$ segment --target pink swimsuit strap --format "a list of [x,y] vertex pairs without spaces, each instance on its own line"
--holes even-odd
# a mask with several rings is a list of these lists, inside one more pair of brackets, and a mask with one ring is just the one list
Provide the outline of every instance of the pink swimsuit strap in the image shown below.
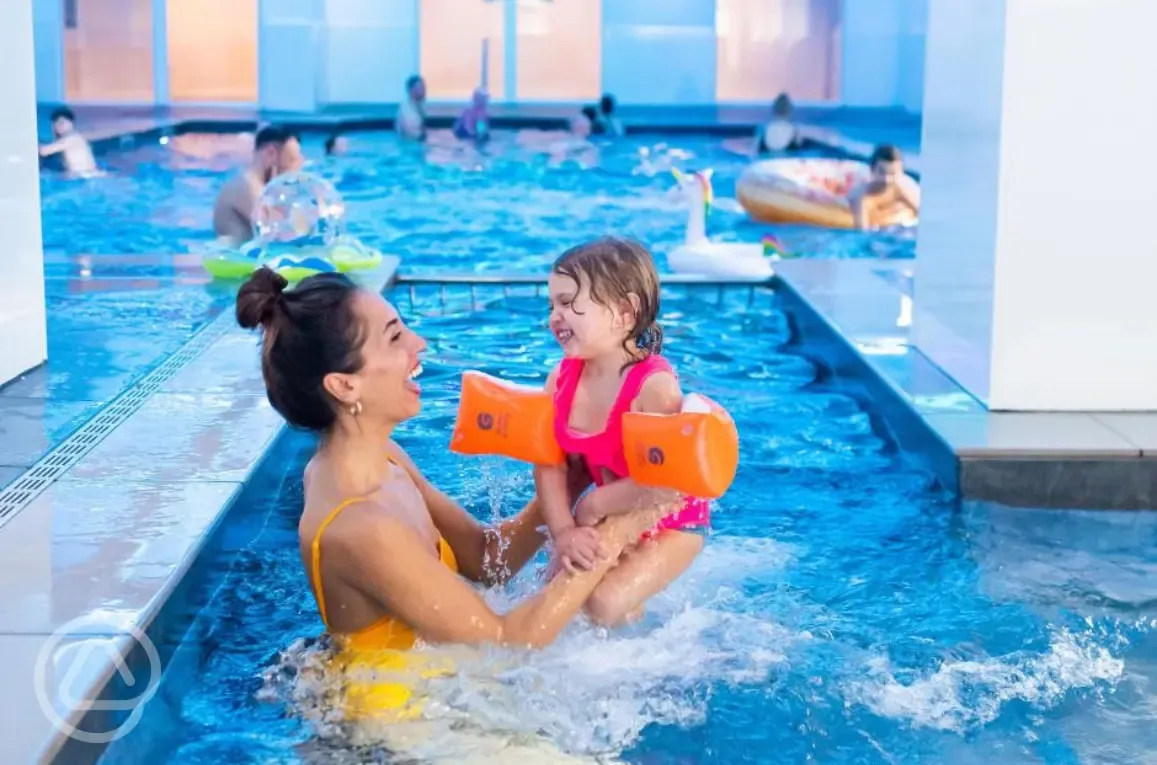
[[583,360],[566,358],[561,362],[556,383],[555,402],[555,436],[562,449],[569,454],[583,456],[593,479],[598,486],[604,484],[602,468],[621,478],[627,476],[628,470],[622,446],[622,418],[630,409],[647,379],[655,373],[664,372],[674,374],[672,367],[662,356],[652,354],[632,366],[627,373],[609,413],[603,430],[597,433],[582,433],[569,427],[571,410],[584,365]]

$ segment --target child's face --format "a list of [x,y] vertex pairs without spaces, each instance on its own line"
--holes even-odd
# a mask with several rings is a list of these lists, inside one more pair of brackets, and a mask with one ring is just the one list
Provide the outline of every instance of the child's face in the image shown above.
[[591,299],[588,284],[578,284],[570,277],[551,272],[548,284],[550,307],[549,323],[551,330],[567,357],[586,360],[621,351],[623,338],[626,336],[631,318],[628,314],[600,305]]
[[888,186],[895,184],[903,173],[903,167],[901,162],[897,161],[881,161],[872,166],[872,176],[875,181]]
[[73,127],[72,121],[66,117],[57,117],[52,124],[54,134],[59,137],[64,135],[72,131]]

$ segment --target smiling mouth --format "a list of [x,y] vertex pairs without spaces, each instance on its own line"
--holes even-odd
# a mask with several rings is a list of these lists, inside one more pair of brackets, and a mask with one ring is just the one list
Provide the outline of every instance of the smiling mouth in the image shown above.
[[566,329],[559,329],[556,333],[556,337],[560,343],[565,343],[573,338],[573,331]]
[[408,380],[412,381],[416,379],[422,372],[422,365],[419,363],[412,369],[408,376]]

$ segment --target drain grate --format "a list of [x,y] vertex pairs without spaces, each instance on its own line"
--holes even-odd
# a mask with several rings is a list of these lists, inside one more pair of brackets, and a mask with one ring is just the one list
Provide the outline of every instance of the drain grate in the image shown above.
[[207,325],[168,358],[130,388],[109,403],[71,435],[46,454],[12,483],[0,491],[0,529],[144,404],[153,394],[230,329],[235,320],[231,312],[225,312]]

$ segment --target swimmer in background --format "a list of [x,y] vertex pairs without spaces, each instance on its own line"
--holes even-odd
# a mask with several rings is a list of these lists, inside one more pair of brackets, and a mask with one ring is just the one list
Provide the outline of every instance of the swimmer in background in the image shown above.
[[249,166],[234,175],[221,188],[213,208],[213,229],[218,239],[236,246],[253,238],[252,213],[265,185],[286,168],[302,162],[300,142],[286,130],[277,126],[265,126],[255,135],[252,161]]
[[890,221],[905,219],[914,221],[919,216],[920,198],[920,189],[905,173],[900,151],[892,145],[879,145],[870,159],[871,179],[848,192],[848,201],[857,230],[867,230],[887,227]]
[[452,132],[455,138],[462,140],[473,140],[478,143],[483,142],[489,138],[489,121],[488,106],[489,98],[487,92],[481,87],[473,91],[471,103],[463,111],[453,124]]
[[339,132],[335,132],[328,136],[324,143],[324,150],[327,157],[338,156],[343,155],[348,153],[350,149],[348,138]]
[[299,134],[295,131],[286,128],[285,134],[286,138],[280,154],[278,175],[282,174],[301,171],[305,165],[306,161]]
[[53,111],[50,118],[54,141],[39,148],[39,156],[44,157],[60,154],[65,172],[73,176],[87,176],[99,173],[90,143],[75,128],[75,115],[68,107],[60,107]]
[[425,110],[426,86],[422,77],[418,75],[413,75],[407,79],[405,87],[405,97],[399,106],[398,113],[395,122],[395,130],[400,137],[411,140],[424,141],[426,137],[426,114]]
[[[640,486],[630,479],[622,444],[622,416],[629,412],[680,413],[684,397],[674,370],[662,356],[662,332],[657,322],[660,303],[660,283],[651,255],[640,243],[614,238],[604,238],[570,249],[555,261],[549,278],[550,326],[565,356],[546,381],[546,390],[554,396],[556,440],[570,458],[581,457],[597,486],[611,484],[622,493],[614,507],[600,507],[609,516],[680,499],[674,491]],[[600,625],[615,625],[640,617],[644,603],[683,573],[701,551],[711,517],[707,501],[688,497],[625,552],[585,603],[586,614]],[[537,467],[534,474],[545,522],[554,545],[555,565],[572,572],[591,569],[599,560],[601,546],[594,526],[604,519],[580,505],[574,515],[568,500],[568,466]]]
[[592,115],[592,128],[594,133],[608,135],[614,137],[620,137],[624,135],[624,129],[620,121],[614,115],[616,104],[615,96],[608,93],[601,97],[596,112]]
[[805,139],[799,126],[794,123],[794,106],[789,96],[785,93],[780,93],[772,104],[771,118],[768,122],[758,125],[755,129],[753,139],[724,140],[723,147],[734,154],[754,158],[772,153],[798,150],[803,147]]

